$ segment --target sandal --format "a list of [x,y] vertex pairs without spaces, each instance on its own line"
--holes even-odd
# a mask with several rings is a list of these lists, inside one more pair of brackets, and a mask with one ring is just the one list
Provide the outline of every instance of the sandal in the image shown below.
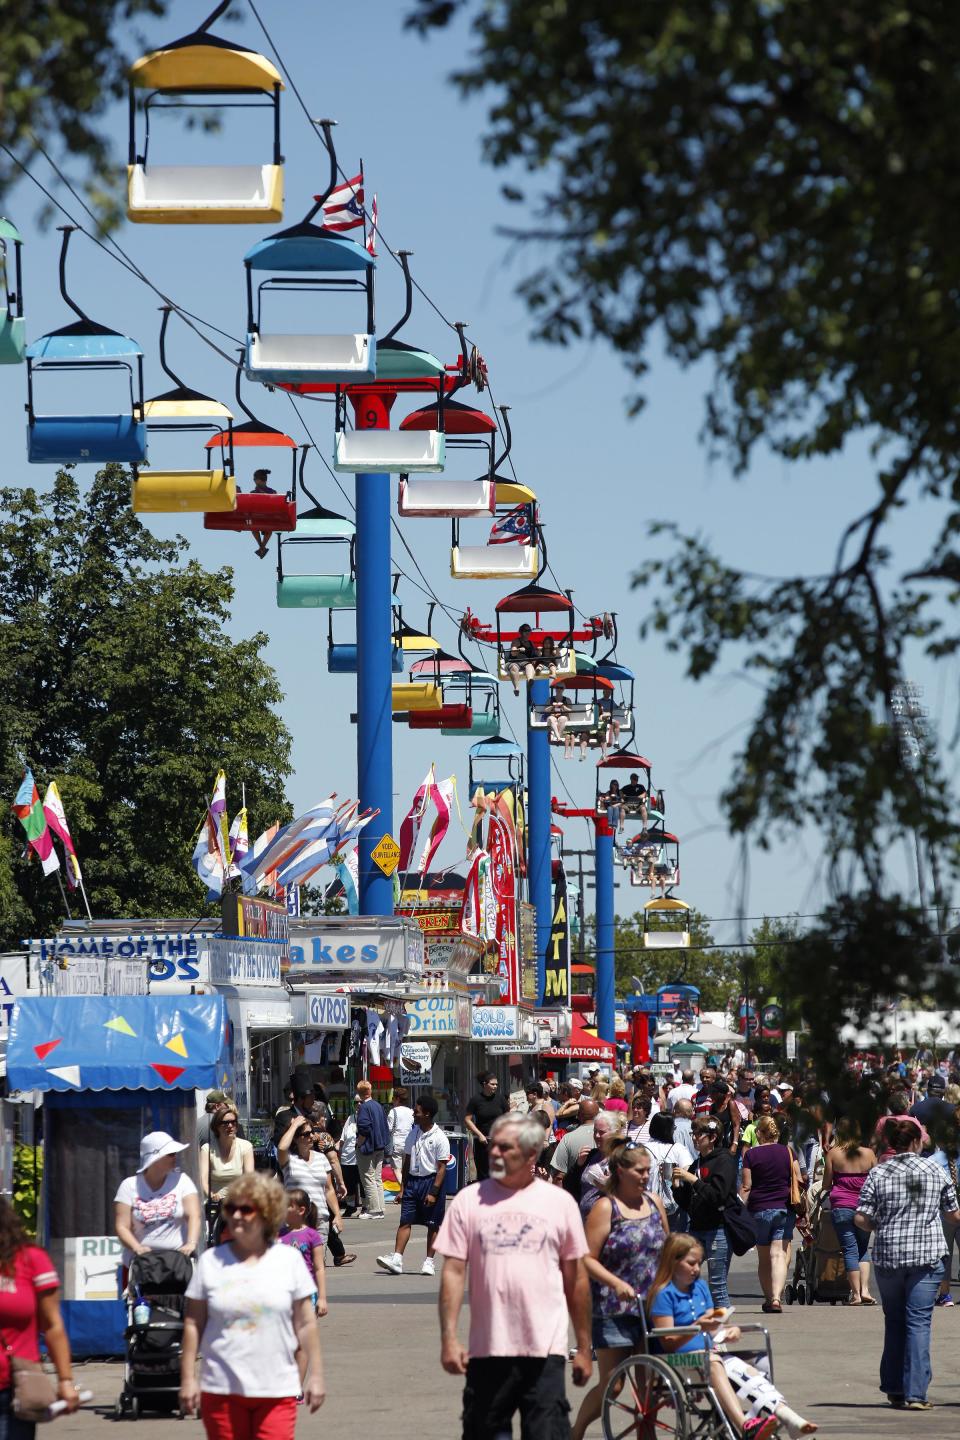
[[862,1296],[860,1304],[867,1306],[876,1306],[878,1302],[873,1296]]
[[358,1258],[356,1253],[349,1252],[334,1261],[335,1268],[337,1268],[354,1263]]
[[773,1302],[765,1301],[762,1307],[763,1313],[782,1313],[782,1306],[777,1302]]

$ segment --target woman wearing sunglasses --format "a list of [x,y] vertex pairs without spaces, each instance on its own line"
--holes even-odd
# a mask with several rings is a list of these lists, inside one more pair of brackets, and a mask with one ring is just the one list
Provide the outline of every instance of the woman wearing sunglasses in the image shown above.
[[643,1342],[643,1323],[639,1315],[657,1270],[660,1253],[670,1230],[662,1202],[649,1191],[653,1156],[644,1146],[621,1135],[607,1136],[602,1143],[610,1177],[600,1186],[601,1193],[584,1223],[589,1251],[584,1263],[590,1279],[593,1311],[593,1342],[598,1364],[598,1383],[586,1394],[571,1432],[571,1440],[581,1440],[588,1427],[600,1416],[602,1400],[611,1371],[627,1354],[639,1349]]
[[[287,1212],[287,1198],[278,1181],[256,1172],[232,1182],[221,1205],[230,1230],[231,1240],[203,1253],[188,1287],[181,1364],[180,1404],[183,1415],[200,1413],[209,1440],[292,1440],[301,1386],[296,1356],[299,1349],[307,1364],[301,1393],[312,1413],[322,1405],[325,1395],[320,1345],[313,1305],[314,1284],[296,1250],[274,1243]],[[195,1375],[198,1352],[201,1358],[200,1379]]]
[[239,1119],[237,1111],[225,1106],[215,1113],[210,1123],[211,1140],[200,1147],[200,1178],[202,1190],[207,1200],[220,1201],[231,1183],[243,1174],[253,1173],[255,1167],[252,1142],[238,1136]]

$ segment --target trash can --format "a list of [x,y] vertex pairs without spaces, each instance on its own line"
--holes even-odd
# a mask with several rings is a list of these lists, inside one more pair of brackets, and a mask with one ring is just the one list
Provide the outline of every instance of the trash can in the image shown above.
[[444,1195],[453,1196],[468,1183],[467,1163],[467,1149],[468,1135],[463,1132],[446,1132],[451,1151],[451,1159],[447,1166],[444,1181]]

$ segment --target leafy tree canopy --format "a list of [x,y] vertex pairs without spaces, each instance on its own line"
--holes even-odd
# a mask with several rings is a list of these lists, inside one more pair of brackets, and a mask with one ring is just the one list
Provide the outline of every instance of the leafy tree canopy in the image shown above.
[[[848,0],[828,26],[806,0],[702,0],[664,5],[657,0],[613,0],[599,7],[530,0],[475,6],[464,0],[420,0],[409,21],[422,30],[448,21],[461,6],[474,13],[476,61],[455,78],[464,92],[495,91],[485,151],[493,163],[529,170],[541,225],[532,231],[537,267],[523,286],[543,337],[565,344],[587,334],[606,337],[641,377],[654,329],[681,364],[712,359],[715,377],[704,422],[709,441],[744,469],[759,440],[790,459],[836,453],[855,432],[869,432],[878,446],[878,504],[842,537],[833,574],[769,583],[726,566],[697,538],[679,536],[674,559],[645,567],[642,582],[656,586],[652,623],[687,654],[694,679],[710,673],[731,641],[742,645],[768,688],[726,800],[736,830],[826,818],[829,841],[850,846],[875,884],[891,835],[918,807],[915,781],[897,782],[897,752],[877,701],[888,707],[905,642],[916,637],[940,654],[960,644],[927,603],[931,581],[945,581],[952,599],[960,599],[960,555],[952,546],[960,515],[953,503],[925,561],[887,597],[883,594],[884,527],[908,499],[930,494],[960,499],[955,393],[960,365],[960,267],[950,218],[960,186],[954,151],[954,91],[960,63],[960,36],[950,7],[885,0]],[[930,839],[941,844],[951,828],[936,797],[923,808]]]
[[[238,809],[245,784],[252,834],[289,815],[283,785],[290,772],[290,736],[277,711],[283,697],[275,675],[262,656],[266,634],[235,642],[225,634],[233,592],[231,571],[209,572],[186,557],[187,542],[160,540],[143,527],[130,509],[128,474],[121,466],[108,465],[83,492],[72,472],[62,469],[48,495],[29,489],[0,489],[0,665],[0,770],[3,792],[12,798],[28,760],[42,794],[50,778],[59,783],[95,917],[194,915],[204,910],[204,892],[189,863],[194,838],[218,768],[226,770],[231,807]],[[16,947],[24,936],[49,933],[63,915],[56,881],[20,859],[24,838],[19,822],[9,812],[0,837],[0,946]]]
[[[38,142],[60,161],[66,156],[84,165],[87,194],[104,216],[117,219],[115,154],[98,124],[109,105],[126,93],[126,72],[133,56],[124,55],[117,43],[119,25],[142,15],[161,16],[167,12],[169,0],[5,0],[0,11],[0,140],[27,166],[38,152]],[[0,150],[0,195],[5,194],[20,177],[20,170],[10,157]]]
[[[823,1005],[818,968],[830,953],[841,968],[888,924],[892,954],[930,927],[888,896],[890,847],[912,828],[933,873],[937,902],[959,866],[954,796],[934,757],[904,767],[890,719],[908,648],[942,659],[960,646],[952,608],[960,602],[960,450],[956,399],[960,377],[960,257],[952,230],[960,187],[955,138],[960,36],[952,6],[923,0],[846,0],[828,14],[804,0],[611,0],[590,7],[563,0],[417,0],[407,23],[424,33],[464,12],[476,44],[455,80],[463,92],[491,97],[485,154],[511,173],[506,191],[532,220],[513,232],[531,259],[523,290],[542,338],[562,345],[597,335],[611,343],[641,386],[655,334],[678,363],[713,367],[703,426],[707,446],[743,472],[760,445],[791,461],[838,454],[853,436],[869,437],[876,466],[876,502],[837,533],[834,565],[823,575],[749,574],[724,562],[701,537],[661,525],[673,554],[647,563],[636,581],[654,594],[646,625],[687,656],[689,676],[700,680],[732,653],[761,689],[761,699],[723,800],[731,829],[761,843],[802,826],[823,836],[826,880],[840,907],[828,925],[794,950],[798,1004]],[[926,501],[927,543],[898,574],[891,563],[898,516]],[[905,994],[920,997],[942,981],[917,965],[906,976]],[[834,1033],[819,1053],[834,1066],[843,1058]]]

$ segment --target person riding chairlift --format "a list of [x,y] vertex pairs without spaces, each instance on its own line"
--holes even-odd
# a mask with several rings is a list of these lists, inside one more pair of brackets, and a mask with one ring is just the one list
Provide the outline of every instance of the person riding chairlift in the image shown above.
[[[253,473],[253,494],[278,494],[276,490],[266,482],[271,473],[270,469],[260,468]],[[268,552],[270,532],[262,531],[253,531],[257,544],[256,554],[260,558],[265,558]]]

